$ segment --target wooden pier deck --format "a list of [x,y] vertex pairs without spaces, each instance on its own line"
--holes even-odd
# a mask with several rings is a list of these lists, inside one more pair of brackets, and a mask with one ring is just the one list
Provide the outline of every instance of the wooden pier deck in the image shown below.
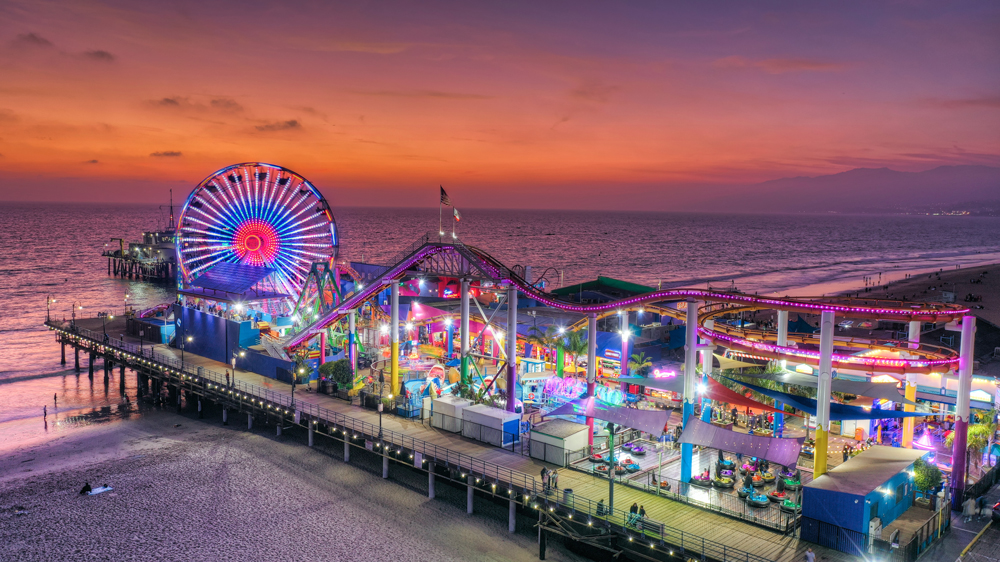
[[[755,525],[631,487],[615,485],[615,508],[627,510],[633,502],[644,506],[648,518],[701,539],[718,543],[734,550],[748,553],[758,560],[789,562],[804,560],[806,548],[813,548],[819,560],[834,562],[856,560],[853,556],[820,546]],[[384,413],[381,424],[385,429],[530,476],[537,480],[542,467],[555,468],[548,464],[521,454],[498,448],[445,431],[429,427],[418,420],[409,420]],[[201,367],[219,373],[231,372],[235,380],[288,397],[292,395],[290,385],[250,372],[232,369],[229,365],[187,352],[184,363],[189,370]],[[302,384],[294,394],[296,404],[317,406],[372,425],[379,425],[379,416],[377,412],[354,406],[343,400],[314,392],[305,392]],[[608,500],[608,480],[569,469],[560,469],[559,487],[572,489],[575,497],[592,501]],[[150,346],[147,341],[145,349],[179,361],[182,352],[164,345]],[[108,327],[109,338],[129,344],[138,343],[137,339],[118,335],[122,331]],[[100,332],[102,327],[100,319],[77,320],[79,326]]]

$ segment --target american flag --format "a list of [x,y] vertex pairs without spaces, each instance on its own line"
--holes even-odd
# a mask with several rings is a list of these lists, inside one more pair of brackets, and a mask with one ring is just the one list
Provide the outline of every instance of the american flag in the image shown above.
[[440,201],[442,205],[452,206],[450,199],[443,187],[444,186],[440,186]]

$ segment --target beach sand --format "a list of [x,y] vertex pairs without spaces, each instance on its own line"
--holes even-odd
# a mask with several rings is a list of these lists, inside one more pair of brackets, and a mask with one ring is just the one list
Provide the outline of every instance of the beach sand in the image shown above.
[[[890,283],[887,289],[881,285],[866,294],[863,289],[848,292],[848,294],[857,294],[861,297],[900,299],[905,296],[907,300],[918,302],[942,302],[942,291],[951,291],[955,293],[955,304],[962,305],[971,308],[973,314],[996,325],[1000,325],[1000,264],[960,269],[946,269],[938,273],[914,274],[911,278]],[[981,302],[965,302],[964,299],[969,293],[983,297]],[[970,281],[982,279],[982,283],[973,283]],[[980,305],[984,308],[973,308]]]
[[[465,493],[439,481],[436,500],[426,498],[426,477],[393,465],[389,481],[381,480],[381,462],[356,453],[348,466],[338,456],[340,444],[319,436],[314,450],[303,446],[303,436],[287,431],[283,437],[273,438],[273,427],[251,432],[237,426],[221,427],[218,419],[199,419],[149,408],[140,418],[109,425],[87,427],[0,458],[0,561],[142,560],[187,561],[254,560],[325,560],[500,561],[537,560],[536,535],[527,516],[518,519],[519,533],[507,534],[507,507],[476,498],[476,516],[465,515]],[[553,560],[583,560],[550,540],[549,557]],[[95,487],[109,483],[115,490],[90,497],[77,494],[85,481]]]

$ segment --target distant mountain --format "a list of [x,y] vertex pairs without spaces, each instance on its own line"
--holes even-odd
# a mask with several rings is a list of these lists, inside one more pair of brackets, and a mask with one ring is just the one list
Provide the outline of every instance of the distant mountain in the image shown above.
[[917,209],[950,208],[961,202],[996,200],[1000,195],[1000,168],[986,166],[965,165],[961,166],[943,166],[922,172],[900,172],[885,168],[861,168],[826,176],[784,178],[747,186],[724,197],[723,207],[715,209],[742,212],[785,212],[789,213],[816,212],[906,212]]

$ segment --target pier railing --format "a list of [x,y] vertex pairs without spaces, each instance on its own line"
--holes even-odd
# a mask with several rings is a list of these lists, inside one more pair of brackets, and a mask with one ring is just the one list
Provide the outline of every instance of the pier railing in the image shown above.
[[225,375],[204,367],[189,364],[134,343],[111,339],[104,334],[56,321],[48,321],[47,326],[65,333],[68,338],[82,338],[91,341],[90,348],[102,353],[110,352],[126,354],[118,360],[159,367],[163,374],[204,388],[277,415],[308,416],[304,424],[321,422],[350,440],[364,438],[372,442],[372,450],[379,454],[388,454],[401,463],[409,455],[412,466],[418,453],[423,457],[420,468],[427,470],[426,463],[431,462],[460,471],[459,479],[488,493],[520,500],[536,509],[545,509],[589,526],[601,526],[627,536],[630,541],[649,547],[678,548],[692,556],[724,562],[769,562],[765,558],[704,538],[647,518],[635,520],[632,513],[564,491],[546,489],[532,476],[397,432],[385,429],[380,430],[378,426],[311,403],[294,400],[291,396],[231,378],[227,383]]

